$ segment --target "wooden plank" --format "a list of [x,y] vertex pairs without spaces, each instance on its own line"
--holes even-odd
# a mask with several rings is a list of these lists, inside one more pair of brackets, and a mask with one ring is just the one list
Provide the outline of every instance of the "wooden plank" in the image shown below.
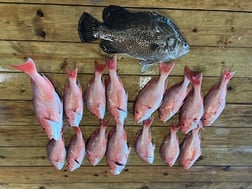
[[[0,54],[1,62],[0,71],[5,72],[10,72],[17,71],[8,66],[11,64],[20,64],[24,62],[27,57],[32,57],[35,61],[39,71],[44,72],[64,72],[64,66],[68,65],[72,67],[77,66],[80,73],[93,74],[93,64],[94,58],[104,63],[104,54],[97,48],[99,48],[97,44],[66,43],[58,43],[15,41],[0,41],[1,56]],[[235,77],[251,77],[252,65],[251,61],[252,57],[252,48],[230,48],[208,47],[192,47],[191,52],[185,56],[175,61],[176,65],[171,75],[183,75],[183,70],[185,65],[189,65],[193,70],[201,70],[204,76],[219,76],[222,69],[227,68],[237,70]],[[118,70],[119,74],[140,75],[153,75],[158,74],[158,66],[154,66],[150,71],[143,73],[140,72],[140,65],[138,64],[138,60],[121,55],[118,58]]]
[[226,166],[193,166],[190,170],[186,171],[180,167],[169,168],[165,166],[155,166],[155,168],[148,166],[127,166],[125,170],[118,176],[116,177],[109,173],[108,169],[105,165],[104,167],[83,167],[72,173],[65,171],[58,171],[51,167],[1,167],[0,171],[1,179],[2,183],[10,183],[30,184],[28,183],[38,184],[51,183],[49,184],[58,183],[77,183],[81,181],[85,182],[108,183],[114,182],[119,183],[123,182],[127,183],[142,182],[170,182],[168,181],[177,182],[208,182],[251,182],[251,173],[252,167],[234,166],[227,169]]
[[252,8],[251,4],[249,0],[234,0],[231,2],[227,0],[217,0],[213,1],[205,0],[204,1],[198,0],[191,0],[183,1],[179,2],[179,3],[173,0],[163,0],[157,1],[151,0],[147,1],[141,0],[132,1],[122,0],[110,0],[109,3],[105,1],[98,1],[76,0],[61,0],[60,2],[56,0],[47,0],[49,1],[41,0],[1,0],[1,2],[25,3],[50,4],[58,4],[67,5],[65,4],[74,5],[78,5],[101,6],[106,6],[110,4],[115,5],[117,5],[125,7],[134,7],[149,8],[153,8],[154,5],[156,9],[157,8],[178,9],[190,9],[195,10],[193,9],[214,10],[220,10],[243,11],[251,11],[252,9]]
[[[0,100],[32,100],[32,89],[29,77],[23,73],[16,73],[12,74],[8,73],[3,73],[0,75],[2,81],[0,86],[0,90],[5,92],[0,94]],[[251,78],[233,78],[228,87],[229,89],[227,97],[227,103],[252,103],[252,82]],[[147,81],[152,77],[148,76],[132,76],[122,75],[121,78],[124,84],[125,89],[128,93],[128,100],[134,102],[140,89],[142,87],[146,84],[146,79]],[[46,74],[54,84],[56,88],[60,95],[63,95],[64,87],[67,78],[66,74]],[[203,77],[202,91],[205,95],[211,87],[219,80],[219,78],[213,77]],[[93,75],[85,75],[79,74],[78,79],[85,92],[86,85]],[[176,77],[170,76],[168,80],[168,86],[170,86],[181,81],[183,77]]]
[[148,183],[147,182],[137,183],[88,183],[84,181],[81,182],[83,183],[77,182],[79,183],[70,183],[72,184],[64,183],[65,184],[60,183],[56,183],[50,184],[51,183],[41,184],[22,184],[4,183],[0,185],[2,189],[56,189],[60,189],[64,188],[65,189],[69,188],[74,189],[83,189],[83,187],[90,189],[172,189],[176,188],[205,189],[221,189],[225,188],[232,189],[250,189],[252,186],[252,182],[221,182],[217,183],[213,182],[203,182],[199,183],[195,182],[177,182],[167,181],[162,183],[158,182]]
[[[31,101],[0,101],[0,126],[16,126],[20,125],[26,126],[35,125],[39,125],[33,109]],[[246,128],[250,128],[252,121],[252,106],[250,105],[227,104],[225,109],[221,116],[213,125],[214,126],[227,128],[231,127]],[[93,126],[97,126],[98,122],[94,115],[88,112],[86,108],[84,110],[84,116],[82,122],[81,120],[81,125],[86,126],[86,125]],[[176,123],[178,122],[178,115],[175,115],[171,120],[166,123],[159,122],[157,111],[154,114],[155,119],[153,125],[154,126],[168,126],[171,122]],[[132,113],[133,103],[129,103],[128,108],[129,112],[125,124],[127,126],[132,126],[137,125],[134,120]],[[105,119],[110,119],[111,117],[107,111]]]
[[[217,147],[215,148],[207,147],[206,144],[202,147],[202,154],[201,159],[197,161],[195,165],[207,166],[222,166],[227,165],[234,166],[238,166],[252,165],[251,155],[252,155],[251,147],[222,148]],[[46,147],[32,147],[0,147],[0,167],[11,166],[52,166],[47,157]],[[132,149],[129,157],[127,165],[134,166],[142,165],[149,166],[146,162],[142,161],[137,155],[134,149]],[[161,165],[165,166],[165,164],[161,161],[159,151],[160,146],[156,145],[155,156],[155,160],[153,166]],[[85,158],[82,166],[86,167],[91,166],[86,158]],[[105,157],[99,164],[99,166],[107,165]],[[178,162],[175,164],[178,165]]]
[[[231,148],[231,147],[243,149],[251,148],[251,139],[252,129],[248,127],[249,128],[230,128],[214,127],[206,128],[206,132],[201,132],[202,137],[202,147],[226,147]],[[43,147],[47,145],[48,140],[45,134],[40,126],[30,125],[25,126],[1,126],[0,139],[0,146],[5,147],[5,146],[26,147],[32,146],[35,147]],[[169,128],[164,126],[153,126],[151,130],[154,143],[158,146],[160,146],[164,138],[169,132]],[[126,126],[126,129],[128,138],[128,142],[131,147],[133,145],[136,133],[142,126]],[[85,139],[87,140],[91,134],[98,126],[88,126],[86,125],[82,127]],[[68,144],[72,135],[72,130],[70,129],[64,133],[66,144]],[[178,135],[181,143],[185,135],[180,134]],[[108,132],[113,126],[114,125],[109,125]]]
[[[93,7],[48,5],[32,4],[34,5],[20,4],[4,4],[6,3],[0,5],[0,15],[1,19],[0,26],[1,35],[0,39],[5,40],[31,40],[54,41],[80,42],[77,31],[77,23],[84,10],[92,14],[97,18],[101,18],[102,11],[103,7]],[[178,26],[190,45],[211,46],[215,46],[222,47],[226,46],[231,47],[251,47],[252,36],[251,21],[252,14],[247,12],[228,12],[206,11],[196,11],[174,10],[169,10],[164,9],[157,11],[170,17]],[[36,14],[39,10],[42,14]]]

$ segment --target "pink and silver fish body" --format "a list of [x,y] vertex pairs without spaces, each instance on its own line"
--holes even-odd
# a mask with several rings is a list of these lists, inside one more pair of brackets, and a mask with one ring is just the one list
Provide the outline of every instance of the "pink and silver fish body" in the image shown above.
[[141,123],[142,121],[146,120],[151,117],[152,114],[158,109],[161,104],[164,92],[165,93],[167,81],[166,83],[167,78],[173,69],[175,65],[175,63],[166,64],[164,63],[160,63],[159,66],[160,71],[160,75],[159,78],[152,78],[144,87],[139,93],[136,99],[136,101],[134,107],[134,118],[137,123]]
[[121,172],[125,167],[127,163],[128,157],[131,150],[132,149],[128,147],[127,142],[127,135],[125,129],[124,130],[123,126],[118,126],[117,124],[116,129],[112,129],[109,135],[108,145],[107,148],[108,148],[106,154],[107,162],[109,166],[110,172],[114,175],[119,175]]
[[107,138],[106,130],[109,121],[101,120],[100,121],[100,128],[96,129],[90,137],[87,144],[87,152],[86,156],[89,161],[91,165],[96,166],[101,160],[104,156],[106,152],[107,146],[108,136]]
[[201,127],[202,126],[198,126],[186,135],[180,150],[181,152],[179,157],[179,161],[181,165],[182,165],[184,169],[189,169],[196,161],[200,156],[201,154],[201,149],[200,144],[201,146],[201,139],[199,131]]
[[135,142],[135,149],[137,154],[141,159],[150,164],[152,164],[154,161],[154,156],[155,146],[152,142],[152,138],[150,128],[151,124],[152,125],[154,118],[152,117],[147,120],[143,121],[143,128],[138,131],[136,135]]
[[92,79],[89,82],[86,89],[85,98],[85,102],[89,111],[95,115],[98,119],[103,119],[105,115],[106,105],[105,85],[102,79],[102,76],[106,68],[106,64],[99,64],[95,59],[94,64],[94,75]]
[[202,118],[203,126],[208,126],[212,125],[214,121],[218,118],[223,111],[225,107],[226,101],[227,90],[227,86],[231,78],[234,76],[235,72],[229,72],[228,70],[224,70],[222,74],[220,82],[211,88],[205,97],[204,102],[204,114]]
[[49,161],[53,164],[56,169],[61,170],[64,166],[66,155],[65,143],[64,142],[63,136],[61,136],[59,140],[56,140],[52,139],[48,142],[47,149],[47,153]]
[[60,140],[61,136],[61,132],[63,124],[63,106],[62,102],[60,98],[56,92],[52,84],[47,77],[43,75],[38,73],[34,61],[29,57],[25,64],[17,65],[12,65],[12,67],[24,72],[30,76],[32,82],[33,100],[33,104],[35,111],[37,117],[42,127],[45,131],[49,139]]
[[193,73],[186,65],[185,70],[185,72],[190,81],[193,86],[193,87],[188,95],[185,100],[184,104],[181,109],[180,117],[180,121],[181,131],[186,134],[193,129],[197,127],[204,112],[203,98],[201,90],[202,79],[202,75],[201,73],[197,74]]
[[73,171],[79,168],[81,165],[86,153],[85,147],[85,143],[83,137],[82,132],[80,128],[81,127],[74,127],[75,133],[71,140],[71,141],[67,149],[67,156],[68,170],[72,172]]
[[161,146],[160,151],[160,156],[163,162],[167,164],[171,167],[174,165],[178,157],[180,152],[179,141],[177,134],[176,134],[179,129],[179,127],[174,125],[171,125],[170,129],[170,133],[164,140]]
[[163,122],[165,122],[172,118],[179,110],[183,104],[186,97],[188,93],[188,86],[190,83],[190,81],[184,73],[184,80],[180,83],[174,85],[167,89],[164,95],[161,106],[159,108],[159,119]]
[[68,81],[66,85],[65,84],[64,97],[64,107],[65,113],[67,117],[69,125],[73,127],[78,127],[82,119],[83,113],[83,102],[82,89],[78,81],[77,80],[77,68],[71,71],[67,67],[66,70],[68,77]]
[[115,55],[112,59],[107,58],[106,61],[107,66],[109,71],[109,80],[107,83],[107,88],[106,92],[108,109],[110,113],[113,117],[117,123],[119,123],[123,125],[125,120],[127,116],[127,106],[128,96],[125,90],[122,82],[116,71],[117,67],[117,60]]

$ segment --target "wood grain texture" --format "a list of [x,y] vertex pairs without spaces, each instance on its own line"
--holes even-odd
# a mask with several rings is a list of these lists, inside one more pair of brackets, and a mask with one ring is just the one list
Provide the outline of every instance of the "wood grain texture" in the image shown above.
[[[118,0],[103,1],[99,0],[0,0],[0,131],[0,189],[79,189],[83,188],[96,189],[178,189],[252,189],[252,139],[252,26],[252,5],[251,0],[193,0],[181,1],[169,0],[149,1],[139,0],[134,1]],[[191,52],[176,61],[176,65],[168,80],[168,87],[182,80],[184,66],[187,65],[195,71],[200,71],[204,74],[202,90],[204,95],[218,79],[221,72],[225,68],[237,71],[234,78],[229,82],[226,108],[218,120],[210,127],[201,132],[202,140],[202,155],[192,168],[186,171],[176,162],[175,166],[170,168],[162,162],[159,156],[159,148],[164,138],[169,132],[170,123],[178,123],[178,113],[166,123],[159,122],[157,112],[154,113],[155,119],[151,129],[154,142],[156,146],[154,165],[148,165],[137,156],[133,148],[129,156],[128,164],[120,176],[113,176],[109,171],[105,157],[97,167],[92,167],[85,158],[81,168],[70,174],[65,166],[62,171],[58,171],[51,165],[46,156],[46,147],[48,140],[37,120],[32,105],[32,94],[30,80],[28,76],[14,69],[9,65],[23,63],[28,57],[32,57],[36,63],[38,70],[48,76],[61,96],[67,78],[64,70],[66,66],[73,68],[77,67],[79,72],[78,78],[84,91],[88,81],[93,75],[93,60],[104,62],[104,54],[99,48],[98,41],[93,43],[81,43],[77,31],[78,20],[85,10],[100,20],[103,8],[110,4],[121,5],[133,11],[140,10],[154,11],[171,18],[176,24],[191,46]],[[118,57],[118,72],[123,81],[129,96],[128,117],[125,123],[129,146],[133,147],[136,132],[140,129],[141,125],[135,123],[132,115],[135,98],[147,80],[159,74],[158,65],[154,66],[147,72],[141,74],[139,61],[121,54]],[[94,130],[99,127],[98,120],[85,108],[81,127],[86,141]],[[73,134],[73,130],[69,128],[63,135],[67,146]],[[111,120],[107,132],[114,127],[115,122]],[[184,135],[179,133],[179,141],[183,141]],[[107,111],[106,120],[111,117]],[[108,77],[106,70],[104,78]]]
[[91,1],[87,0],[63,0],[59,1],[55,0],[1,0],[1,2],[25,3],[27,4],[31,3],[42,4],[48,4],[77,5],[100,6],[106,6],[111,4],[114,5],[118,5],[128,7],[152,8],[158,8],[181,9],[192,9],[213,10],[217,10],[246,11],[251,11],[252,7],[252,6],[249,0],[235,0],[231,1],[225,0],[217,0],[213,1],[205,0],[189,0],[185,1],[167,0],[163,0],[155,1],[155,3],[152,1],[137,0],[133,1],[121,0],[115,0],[105,1],[95,0]]
[[127,183],[123,182],[119,184],[117,183],[85,183],[84,180],[81,184],[81,182],[69,184],[67,183],[61,184],[63,183],[56,183],[50,184],[46,183],[40,184],[11,184],[3,183],[0,185],[2,189],[37,189],[66,189],[70,188],[75,189],[81,189],[85,188],[94,189],[175,189],[179,188],[196,189],[221,189],[225,188],[232,189],[250,189],[252,186],[252,182],[218,182],[176,182],[168,181],[160,183],[152,182],[145,182]]
[[[102,14],[103,7],[87,7],[77,6],[55,5],[49,5],[5,4],[1,4],[0,11],[1,23],[0,21],[1,34],[0,39],[5,40],[40,40],[45,41],[80,42],[78,35],[77,28],[78,22],[81,15],[85,11],[100,19]],[[235,13],[233,12],[199,11],[169,10],[163,9],[158,11],[163,15],[168,16],[178,25],[178,27],[191,46],[197,45],[204,46],[233,47],[251,47],[252,38],[251,19],[252,17],[250,13],[244,12]],[[39,10],[43,12],[43,16],[36,14]]]

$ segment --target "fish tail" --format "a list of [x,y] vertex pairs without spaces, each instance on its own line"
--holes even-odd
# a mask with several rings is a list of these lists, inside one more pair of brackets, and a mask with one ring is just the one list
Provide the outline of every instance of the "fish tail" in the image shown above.
[[79,36],[82,42],[89,42],[94,41],[98,39],[98,34],[97,36],[93,35],[97,32],[97,28],[102,24],[98,20],[88,13],[84,12],[80,18],[78,25],[78,28]]
[[113,56],[113,58],[106,57],[106,61],[105,59],[106,63],[106,64],[109,70],[116,70],[117,68],[117,61],[116,56]]
[[94,66],[95,72],[97,72],[101,74],[103,74],[106,68],[106,64],[99,64],[99,63],[96,59],[94,62]]
[[24,64],[18,65],[10,65],[13,67],[18,70],[19,70],[28,74],[32,74],[36,72],[37,72],[36,66],[34,62],[31,58],[28,58],[26,62]]
[[74,70],[70,70],[70,69],[66,67],[65,70],[69,78],[77,78],[77,74],[78,70],[76,67]]
[[175,65],[174,61],[173,63],[165,64],[167,63],[160,63],[159,70],[160,68],[160,75],[164,75],[168,77],[168,76],[171,72],[173,69]]
[[232,72],[228,71],[229,70],[224,70],[223,73],[223,79],[228,81],[235,75],[236,71]]
[[100,119],[99,122],[101,127],[107,127],[109,123],[111,120],[110,118],[110,120]]
[[187,66],[185,66],[184,71],[185,75],[190,81],[193,85],[201,85],[202,81],[202,74],[200,73],[195,73]]
[[147,128],[151,128],[150,127],[152,124],[154,120],[154,117],[152,117],[144,121],[143,122],[143,126]]

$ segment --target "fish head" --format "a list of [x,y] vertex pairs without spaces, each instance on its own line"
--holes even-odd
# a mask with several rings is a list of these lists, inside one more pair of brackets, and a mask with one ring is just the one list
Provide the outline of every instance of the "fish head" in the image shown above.
[[188,132],[195,128],[198,126],[193,122],[193,120],[189,118],[183,118],[180,120],[180,124],[181,130],[184,134],[190,133]]
[[181,164],[184,169],[188,169],[192,167],[190,166],[192,166],[194,162],[192,160],[188,159],[184,160],[182,160]]
[[[164,55],[167,56],[163,59],[166,60],[171,60],[176,59],[190,52],[190,47],[188,43],[184,40],[183,40],[176,38],[172,37],[168,37],[166,41],[166,44],[162,47],[160,48],[163,48]],[[160,49],[159,51],[161,51]]]
[[118,162],[109,161],[109,166],[110,172],[114,175],[119,175],[121,172],[125,167],[126,166]]
[[211,113],[205,113],[202,118],[201,120],[203,124],[203,126],[210,126],[212,123],[212,119],[213,121],[215,117],[215,113],[213,112],[209,112]]
[[[139,123],[143,121],[145,120],[142,118],[146,117],[146,113],[148,108],[145,106],[135,106],[134,111],[134,118],[137,123]],[[149,118],[151,116],[150,114]]]
[[72,172],[80,167],[80,162],[77,160],[71,160],[73,161],[69,161],[68,164],[68,169],[71,173]]
[[174,114],[171,108],[162,108],[164,109],[160,109],[159,112],[159,117],[160,121],[165,122],[171,118]]
[[89,155],[88,159],[91,165],[96,166],[100,161],[102,159],[94,155],[90,156]]

